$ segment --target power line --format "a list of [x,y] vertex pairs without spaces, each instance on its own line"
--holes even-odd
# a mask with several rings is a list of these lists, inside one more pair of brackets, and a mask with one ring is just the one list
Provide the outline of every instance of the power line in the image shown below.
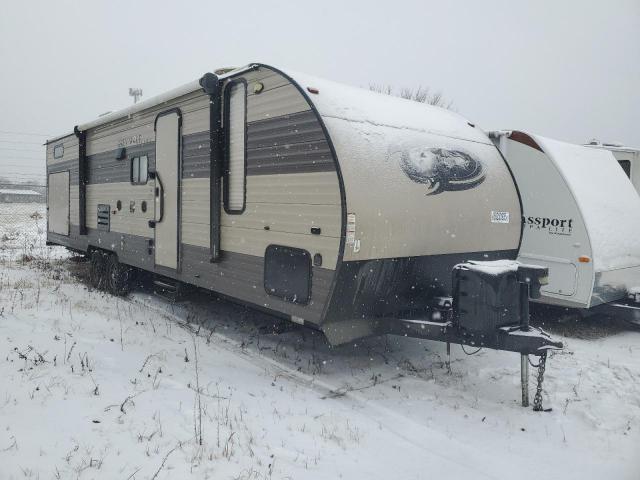
[[[40,158],[29,158],[19,157],[16,157],[8,159],[11,160],[29,160],[38,161],[42,161],[42,159]],[[2,162],[0,159],[0,167],[2,166]]]
[[16,135],[34,136],[49,137],[54,136],[51,134],[38,133],[28,132],[8,131],[0,130],[0,133]]
[[27,186],[42,187],[46,185],[38,184],[32,184],[22,183],[18,184],[14,183],[10,183],[0,182],[0,186],[12,186],[16,185],[23,186]]
[[32,162],[17,163],[4,163],[7,162],[14,162],[17,160],[22,160],[24,159],[15,157],[11,158],[0,158],[0,167],[5,166],[11,166],[21,168],[25,166],[36,165],[44,167],[46,163],[44,158],[36,159]]
[[0,173],[5,172],[3,173],[16,175],[33,176],[44,176],[46,172],[42,171],[42,173],[30,172],[21,172],[2,170],[0,167]]
[[17,152],[34,153],[38,153],[43,152],[43,150],[39,150],[27,148],[20,148],[4,147],[0,147],[0,150],[6,150],[9,152]]
[[42,150],[29,149],[21,148],[1,147],[0,146],[0,150],[14,151],[23,152],[35,153]]
[[42,169],[43,172],[45,168],[45,164],[39,165],[28,165],[30,164],[24,165],[17,165],[14,163],[0,163],[0,169],[4,167],[23,168],[38,168]]
[[46,176],[43,174],[19,174],[15,173],[5,172],[4,173],[0,171],[0,176],[5,176],[9,175],[14,176],[28,178],[43,178]]
[[45,144],[38,142],[17,142],[0,140],[0,144],[7,144],[7,146],[1,146],[0,148],[37,148],[41,150],[45,148]]
[[[4,170],[5,172],[9,172],[13,174],[20,175],[40,175],[40,174],[44,175],[45,173],[44,167],[42,170],[42,173],[34,172],[35,171],[28,172],[24,172],[12,170]],[[0,166],[0,171],[3,171],[1,164]]]
[[[42,157],[28,157],[18,156],[14,154],[3,154],[7,156],[4,158],[0,157],[0,161],[15,160],[37,160],[42,161],[46,158]],[[26,153],[28,152],[23,152]]]
[[44,175],[20,175],[9,173],[1,172],[0,170],[0,177],[5,176],[10,176],[8,175],[19,177],[28,178],[26,179],[35,178],[43,178],[46,176]]
[[40,142],[34,142],[20,141],[8,140],[0,139],[0,143],[6,143],[23,144],[34,145],[45,146]]

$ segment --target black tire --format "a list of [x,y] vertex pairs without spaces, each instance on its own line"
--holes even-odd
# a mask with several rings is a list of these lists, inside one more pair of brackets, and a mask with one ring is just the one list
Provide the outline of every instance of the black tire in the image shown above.
[[92,252],[90,257],[89,280],[90,285],[94,288],[101,290],[105,288],[106,278],[106,258],[104,253],[98,250]]
[[117,296],[123,296],[128,294],[131,290],[133,283],[135,271],[133,268],[128,265],[120,263],[116,255],[112,254],[109,254],[106,262],[106,290],[110,293]]

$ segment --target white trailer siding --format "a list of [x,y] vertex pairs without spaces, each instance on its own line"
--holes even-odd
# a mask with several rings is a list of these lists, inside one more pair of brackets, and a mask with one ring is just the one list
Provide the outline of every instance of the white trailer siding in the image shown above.
[[[347,261],[517,249],[521,233],[519,220],[521,213],[517,191],[505,162],[486,134],[459,115],[448,110],[311,77],[295,73],[293,77],[305,88],[317,89],[318,93],[310,96],[326,125],[336,150],[345,186],[347,210],[355,224],[354,238],[347,242],[343,258]],[[444,151],[454,155],[459,154],[480,165],[482,173],[465,188],[452,183],[445,189],[435,192],[433,186],[438,184],[437,173],[420,183],[409,177],[402,164],[407,161],[419,172],[427,171],[434,151]],[[504,214],[504,222],[492,221],[492,212]],[[456,159],[450,156],[442,162],[441,167]]]
[[640,198],[612,154],[605,150],[575,145],[521,132],[496,132],[494,136],[514,173],[523,201],[523,241],[518,260],[549,266],[550,284],[543,288],[542,302],[581,308],[587,308],[623,298],[628,289],[640,284]]
[[628,162],[629,168],[629,177],[637,192],[640,192],[640,150],[634,149],[625,149],[621,148],[619,149],[614,149],[610,150],[619,163]]
[[544,302],[562,305],[581,306],[588,305],[591,296],[593,283],[593,263],[578,262],[578,257],[583,256],[592,257],[589,237],[578,206],[571,192],[567,187],[563,178],[553,162],[545,153],[529,145],[503,137],[501,147],[516,178],[523,205],[523,237],[517,261],[549,267],[549,284],[541,288]]
[[604,144],[588,144],[587,147],[606,150],[610,151],[621,165],[625,171],[628,171],[630,179],[636,190],[640,193],[640,149],[630,147]]

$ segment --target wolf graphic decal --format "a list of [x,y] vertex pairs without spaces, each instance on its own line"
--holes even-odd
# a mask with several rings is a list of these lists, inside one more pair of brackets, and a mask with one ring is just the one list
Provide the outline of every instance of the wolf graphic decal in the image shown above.
[[402,149],[400,153],[400,165],[403,171],[412,181],[426,185],[428,195],[435,195],[447,191],[458,191],[471,189],[481,184],[485,179],[486,173],[482,162],[464,151],[439,148],[416,147]]

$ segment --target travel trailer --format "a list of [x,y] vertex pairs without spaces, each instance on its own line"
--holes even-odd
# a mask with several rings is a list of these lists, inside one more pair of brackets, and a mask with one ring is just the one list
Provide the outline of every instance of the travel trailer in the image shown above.
[[507,164],[486,134],[452,111],[256,64],[223,73],[207,73],[198,80],[164,94],[75,127],[73,132],[47,141],[48,213],[48,242],[86,254],[91,260],[91,282],[119,295],[127,292],[136,271],[153,272],[157,289],[174,292],[180,284],[190,284],[324,332],[331,343],[339,344],[370,335],[389,333],[540,355],[562,345],[528,324],[528,295],[536,296],[547,270],[515,263],[521,241],[521,205],[517,187]]
[[595,140],[584,146],[602,149],[610,151],[616,159],[629,179],[630,179],[636,190],[640,193],[640,149],[625,146],[620,144],[606,143],[601,143]]
[[594,311],[611,311],[610,307],[617,307],[616,313],[634,321],[638,321],[640,309],[635,301],[635,293],[640,285],[640,198],[611,151],[570,144],[520,131],[490,131],[490,136],[501,151],[515,176],[523,204],[523,237],[517,261],[547,266],[549,270],[549,282],[541,288],[541,296],[536,302]]

